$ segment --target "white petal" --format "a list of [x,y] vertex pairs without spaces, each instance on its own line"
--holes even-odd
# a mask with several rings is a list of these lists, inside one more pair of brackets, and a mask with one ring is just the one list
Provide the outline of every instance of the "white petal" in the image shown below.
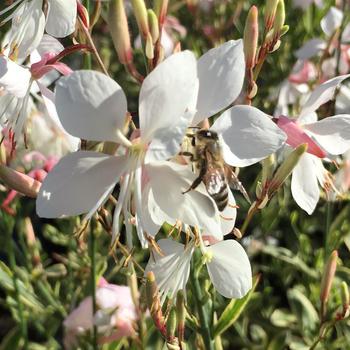
[[192,124],[196,125],[204,119],[213,115],[227,107],[236,100],[242,88],[245,74],[245,61],[243,49],[243,40],[231,40],[218,47],[211,49],[198,59],[198,67],[199,89],[197,107],[197,112]]
[[316,206],[319,199],[320,193],[317,178],[314,159],[318,159],[316,157],[310,154],[306,153],[300,158],[299,162],[294,169],[292,173],[292,177],[291,186],[292,195],[297,204],[310,215],[312,214]]
[[185,249],[184,245],[170,239],[163,239],[157,242],[164,254],[162,257],[157,253],[152,254],[145,270],[145,276],[150,270],[154,273],[158,287],[161,293],[165,293],[165,295],[169,295],[170,298],[173,298],[179,290],[185,290],[190,271],[190,263],[193,252],[193,247],[190,243]]
[[68,155],[61,160],[47,176],[44,181],[37,199],[37,212],[40,217],[52,218],[64,216],[74,216],[89,212],[99,203],[103,201],[105,196],[111,191],[125,169],[126,161],[124,157],[115,157],[102,154],[95,152],[80,151]]
[[222,135],[223,142],[223,153],[225,161],[232,166],[237,166],[241,167],[253,164],[263,159],[277,150],[283,145],[286,139],[286,135],[278,127],[267,115],[256,108],[248,106],[238,105],[226,111],[217,119],[211,128]]
[[311,134],[315,139],[319,145],[332,155],[339,155],[347,151],[350,147],[350,115],[344,115],[340,115],[329,117],[317,122],[310,124],[303,125],[305,129],[311,132]]
[[345,114],[350,113],[350,87],[344,84],[341,87],[338,95],[337,95],[335,108],[336,114]]
[[44,35],[39,45],[36,49],[37,50],[33,51],[30,57],[30,63],[33,64],[40,61],[44,54],[49,52],[57,54],[63,51],[64,47],[58,40],[51,36],[50,35],[44,34]]
[[202,228],[207,232],[211,233],[220,239],[222,238],[219,215],[216,205],[212,199],[208,195],[203,183],[198,186],[196,190],[183,194],[191,185],[197,176],[185,166],[169,162],[158,162],[145,165],[150,179],[150,183],[155,201],[164,213],[175,220],[179,220],[186,224]]
[[295,52],[295,55],[298,59],[305,60],[309,59],[315,56],[320,52],[325,49],[327,45],[325,41],[321,39],[312,39],[307,42],[299,49]]
[[[235,222],[237,215],[236,202],[234,197],[230,189],[228,189],[229,199],[229,205],[227,205],[225,209],[221,212],[220,211],[220,216],[221,230],[223,236],[232,232],[235,226]],[[214,233],[208,232],[203,231],[202,235],[204,236],[208,236],[221,237],[221,233],[220,235]]]
[[5,56],[0,55],[0,87],[4,88],[8,92],[19,98],[23,98],[26,94],[28,90],[31,77],[31,74],[29,70],[22,67],[17,64],[9,59]]
[[22,61],[33,52],[33,51],[39,44],[43,37],[45,25],[45,16],[42,10],[42,0],[34,0],[36,1],[26,2],[16,10],[13,18],[8,41],[9,40],[11,48],[16,47],[16,55],[18,60]]
[[207,263],[208,272],[212,282],[217,291],[222,295],[228,298],[243,298],[252,287],[252,273],[249,259],[241,245],[237,241],[231,240],[227,240],[215,244],[209,247],[213,255],[211,262]]
[[173,156],[179,152],[186,131],[189,125],[190,120],[192,119],[193,113],[189,114],[185,112],[185,116],[179,116],[176,122],[173,126],[164,127],[163,129],[158,129],[156,133],[153,136],[151,143],[149,144],[145,158],[145,163],[149,163],[151,162],[170,159]]
[[322,29],[325,34],[329,37],[334,33],[336,29],[338,29],[341,25],[343,17],[343,12],[338,9],[337,8],[332,6],[327,13],[322,19],[320,23]]
[[315,112],[311,112],[313,113],[303,115],[298,118],[297,120],[300,125],[310,124],[316,122],[317,122],[318,118],[317,114]]
[[75,27],[77,14],[77,7],[76,0],[49,0],[48,2],[49,6],[47,19],[46,28],[47,33],[53,36],[58,38],[62,38],[67,36],[71,34],[75,31]]
[[164,222],[172,223],[174,219],[170,219],[159,207],[155,202],[152,190],[148,183],[144,189],[143,188],[142,195],[142,213],[143,223],[144,229],[149,236],[155,237]]
[[[185,51],[171,55],[151,72],[144,81],[141,88],[139,102],[139,110],[141,137],[145,143],[158,138],[164,142],[164,132],[183,125],[181,117],[186,118],[189,124],[193,116],[189,111],[194,111],[198,90],[198,83],[196,69],[196,60],[193,54],[189,51]],[[160,135],[156,135],[159,131]]]
[[333,98],[335,90],[342,81],[350,76],[350,74],[344,75],[333,78],[325,82],[317,87],[312,93],[309,98],[304,105],[301,112],[301,116],[311,113],[315,111],[322,105],[328,101]]
[[64,128],[72,135],[84,139],[94,141],[117,141],[117,129],[122,129],[124,125],[127,109],[127,103],[125,95],[122,89],[114,80],[99,72],[82,70],[74,72],[69,76],[61,78],[56,85],[56,106],[58,114]]

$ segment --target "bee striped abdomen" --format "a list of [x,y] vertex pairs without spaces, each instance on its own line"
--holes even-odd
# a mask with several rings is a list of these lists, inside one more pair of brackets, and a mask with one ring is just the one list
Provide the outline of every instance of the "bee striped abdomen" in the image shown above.
[[221,168],[213,169],[208,169],[208,173],[204,176],[203,181],[206,186],[208,194],[210,195],[217,205],[219,211],[223,211],[228,203],[228,188],[225,176]]

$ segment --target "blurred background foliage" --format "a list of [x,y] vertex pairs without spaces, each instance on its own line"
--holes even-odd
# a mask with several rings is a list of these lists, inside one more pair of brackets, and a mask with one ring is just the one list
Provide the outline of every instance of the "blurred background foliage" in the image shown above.
[[[330,320],[334,320],[342,308],[341,291],[341,282],[350,283],[350,205],[348,200],[332,203],[322,199],[312,217],[297,207],[292,198],[287,184],[253,220],[241,241],[248,253],[253,269],[253,274],[261,276],[256,289],[250,296],[250,300],[240,315],[238,304],[230,317],[237,316],[234,323],[222,332],[222,348],[227,349],[266,349],[271,350],[286,349],[299,350],[311,348]],[[63,349],[63,321],[85,296],[91,295],[91,260],[89,234],[79,236],[75,234],[80,219],[42,220],[35,215],[35,200],[18,197],[11,206],[17,215],[13,216],[2,210],[0,216],[0,350],[27,349]],[[187,34],[179,39],[182,48],[192,50],[199,56],[218,43],[242,37],[247,12],[252,5],[257,5],[262,32],[264,1],[216,1],[209,12],[189,10],[184,1],[172,0],[170,4],[170,14],[176,17],[187,30]],[[292,1],[286,1],[286,22],[290,29],[283,37],[280,48],[268,56],[257,82],[259,91],[252,104],[272,115],[276,103],[275,94],[281,82],[288,76],[296,59],[293,53],[308,39],[321,36],[320,20],[334,2],[326,1],[324,7],[318,8],[313,3],[304,10],[294,7]],[[131,113],[136,113],[139,87],[119,63],[109,36],[108,29],[103,19],[107,15],[103,7],[102,18],[94,27],[93,36],[103,59],[110,73],[126,91]],[[95,230],[93,247],[96,253],[96,272],[98,276],[104,276],[110,283],[127,284],[127,272],[123,265],[125,258],[117,249],[113,256],[109,251],[110,236],[99,226]],[[321,305],[320,299],[322,274],[327,260],[335,248],[339,255],[337,270],[324,320],[320,319]],[[333,325],[316,348],[321,349],[350,349],[350,321],[346,319]],[[218,295],[213,298],[212,287],[206,284],[206,277],[203,272],[203,290],[212,301],[214,313],[220,315],[230,301]],[[240,170],[240,179],[252,195],[255,191],[256,180],[260,170],[258,166]],[[162,349],[163,343],[151,320],[147,319],[146,349]],[[111,349],[138,348],[136,342],[130,339],[124,339],[100,347],[104,350]],[[236,227],[241,227],[249,205],[237,193],[237,201],[240,207]],[[188,320],[186,334],[188,349],[195,349],[195,331]],[[135,63],[140,72],[144,73],[144,59],[141,49],[135,49]],[[73,68],[82,67],[82,55],[75,54],[65,60]],[[149,257],[140,250],[135,250],[135,258],[143,267]],[[130,15],[129,22],[133,39],[137,37],[137,25],[134,17]],[[79,349],[90,349],[91,337],[87,336]],[[1,186],[0,203],[7,197],[7,190]],[[0,28],[1,36],[7,30],[5,26]],[[23,334],[27,334],[28,344],[24,341]],[[94,68],[98,69],[97,63],[93,62]]]

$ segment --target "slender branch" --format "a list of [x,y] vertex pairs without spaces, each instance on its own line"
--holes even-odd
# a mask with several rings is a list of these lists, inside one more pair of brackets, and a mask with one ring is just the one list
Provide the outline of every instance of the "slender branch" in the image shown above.
[[80,25],[83,30],[87,40],[92,49],[92,51],[102,70],[108,77],[109,75],[109,74],[98,52],[92,38],[88,28],[86,28],[82,20],[78,16],[78,20]]

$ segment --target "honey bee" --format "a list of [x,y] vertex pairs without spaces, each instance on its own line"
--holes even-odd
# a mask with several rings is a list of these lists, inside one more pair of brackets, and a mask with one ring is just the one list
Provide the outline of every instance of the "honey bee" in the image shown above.
[[219,211],[223,211],[228,204],[229,196],[229,187],[240,191],[249,202],[250,202],[249,196],[241,183],[229,165],[225,163],[223,158],[222,149],[220,144],[218,135],[215,131],[204,129],[198,129],[195,133],[186,135],[190,140],[192,152],[186,151],[182,151],[181,154],[185,156],[189,156],[195,167],[195,171],[199,174],[192,184],[183,194],[195,189],[202,182],[203,182],[209,195],[210,195],[217,205]]

